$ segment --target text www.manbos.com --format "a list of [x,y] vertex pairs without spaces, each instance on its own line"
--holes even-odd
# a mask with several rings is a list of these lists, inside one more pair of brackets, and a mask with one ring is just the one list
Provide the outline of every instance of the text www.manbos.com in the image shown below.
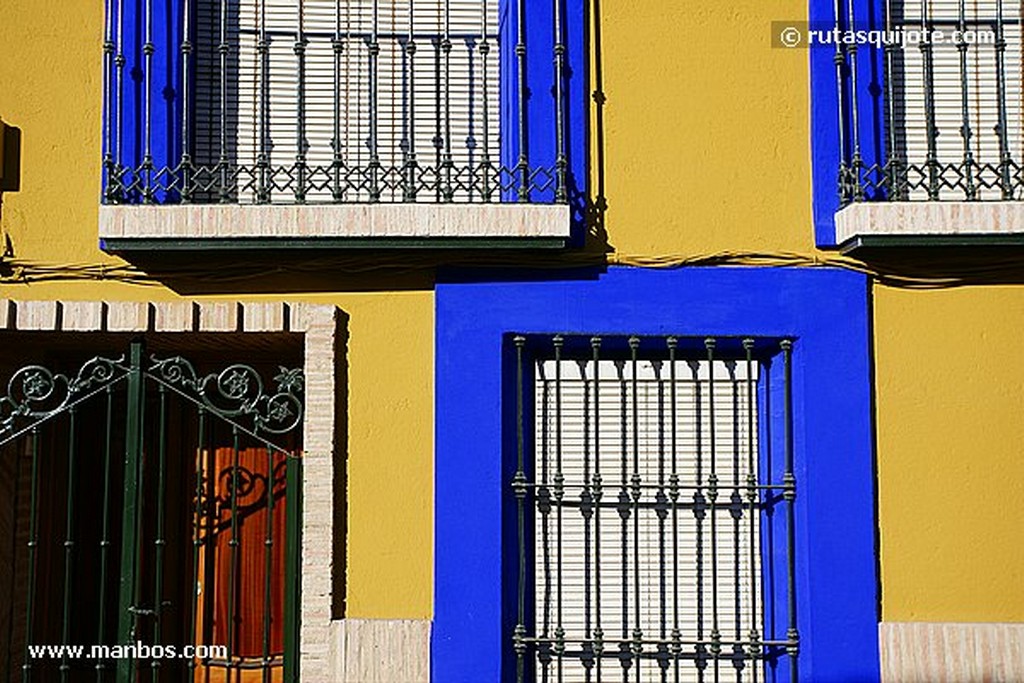
[[178,658],[187,659],[197,658],[204,659],[228,659],[228,650],[226,645],[187,645],[179,648],[173,645],[150,645],[139,642],[133,644],[121,645],[29,645],[27,649],[30,659],[172,659]]

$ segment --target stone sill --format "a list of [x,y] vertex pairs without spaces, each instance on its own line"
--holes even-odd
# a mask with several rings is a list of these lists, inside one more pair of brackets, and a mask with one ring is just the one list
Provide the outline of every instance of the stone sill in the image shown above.
[[1013,245],[1024,244],[1024,201],[972,202],[931,201],[927,202],[870,202],[851,204],[835,214],[836,241],[842,251],[849,252],[861,247],[908,246],[932,246]]
[[221,204],[213,205],[101,205],[99,211],[99,236],[102,248],[112,251],[139,249],[269,248],[384,248],[397,247],[428,248],[563,247],[570,237],[570,207],[566,205],[492,203],[488,204],[346,204],[258,205]]

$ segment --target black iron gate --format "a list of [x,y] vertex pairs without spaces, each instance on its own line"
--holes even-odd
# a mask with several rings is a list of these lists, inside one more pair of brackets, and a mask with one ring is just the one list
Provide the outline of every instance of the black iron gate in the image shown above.
[[302,370],[280,367],[269,377],[251,365],[238,363],[210,371],[179,356],[148,356],[138,340],[119,358],[96,356],[69,372],[33,364],[19,368],[0,388],[0,461],[0,591],[0,673],[5,681],[297,681],[297,667],[302,397]]

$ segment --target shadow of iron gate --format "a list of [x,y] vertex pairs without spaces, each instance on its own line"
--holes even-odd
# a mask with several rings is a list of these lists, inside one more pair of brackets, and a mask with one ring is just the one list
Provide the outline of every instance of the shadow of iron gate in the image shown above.
[[0,490],[0,676],[6,681],[298,681],[298,573],[301,491],[302,371],[282,368],[269,380],[250,365],[236,364],[205,374],[183,357],[147,357],[138,340],[120,358],[94,357],[72,372],[56,372],[39,365],[25,365],[0,382]]

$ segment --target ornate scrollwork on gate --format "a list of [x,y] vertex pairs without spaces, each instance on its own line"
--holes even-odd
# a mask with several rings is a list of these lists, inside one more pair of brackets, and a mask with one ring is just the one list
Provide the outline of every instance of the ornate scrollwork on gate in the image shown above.
[[6,395],[0,397],[0,443],[32,426],[60,412],[96,391],[125,377],[129,371],[124,365],[124,357],[116,360],[100,357],[94,357],[83,364],[73,376],[55,372],[41,365],[27,365],[17,370],[7,382]]
[[160,359],[154,357],[146,374],[178,390],[220,416],[233,421],[242,418],[252,419],[251,429],[254,433],[285,434],[301,424],[303,413],[302,395],[304,380],[302,370],[281,367],[274,379],[275,389],[267,392],[260,375],[253,367],[243,364],[233,364],[220,371],[200,376],[189,361],[181,357]]

